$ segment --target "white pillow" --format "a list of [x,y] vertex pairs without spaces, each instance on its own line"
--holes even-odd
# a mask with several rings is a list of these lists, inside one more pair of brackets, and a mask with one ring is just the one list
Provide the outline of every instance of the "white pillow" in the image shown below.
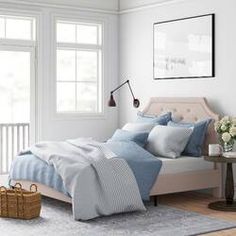
[[192,128],[163,126],[158,125],[153,128],[148,137],[148,140],[146,148],[148,151],[156,156],[161,156],[171,158],[173,159],[179,157],[184,149],[189,139],[192,132]]
[[145,132],[149,133],[153,128],[156,124],[152,123],[126,123],[128,124],[124,125],[122,129],[127,131],[138,132]]

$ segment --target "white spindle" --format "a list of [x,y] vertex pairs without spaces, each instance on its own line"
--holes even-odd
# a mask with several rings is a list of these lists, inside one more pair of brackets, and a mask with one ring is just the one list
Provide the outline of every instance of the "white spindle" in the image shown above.
[[28,141],[27,146],[30,146],[30,128],[28,123],[27,127],[28,139]]
[[7,125],[6,124],[5,133],[6,131],[5,135],[6,133],[5,139],[6,137],[6,141],[5,143],[6,147],[5,148],[6,152],[5,159],[6,157],[5,163],[6,161],[6,167],[5,172],[6,170],[6,173],[9,168],[9,131],[8,133],[9,129],[8,131],[9,126]]
[[[14,124],[0,124],[0,174],[5,174],[9,173],[10,165],[16,153],[19,153],[20,149],[21,148],[26,149],[29,144],[29,136],[30,138],[29,129],[29,124],[25,123],[18,123]],[[7,166],[3,168],[3,163]],[[22,128],[22,133],[21,131]]]
[[23,149],[27,148],[25,146],[25,127],[27,126],[23,125],[22,126],[22,134],[23,138],[22,136],[23,144]]
[[2,149],[3,145],[2,134],[2,126],[0,123],[0,174],[2,174],[3,170],[3,160]]
[[21,126],[17,125],[17,153],[20,148],[20,127]]
[[11,151],[12,155],[11,159],[12,161],[15,154],[15,149],[14,134],[14,127],[16,126],[12,125],[11,130],[11,139],[12,145],[11,146],[12,150]]

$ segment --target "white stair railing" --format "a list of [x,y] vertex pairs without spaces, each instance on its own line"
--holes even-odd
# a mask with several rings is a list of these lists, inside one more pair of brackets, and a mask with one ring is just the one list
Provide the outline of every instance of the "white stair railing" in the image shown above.
[[27,123],[11,123],[7,124],[0,124],[0,175],[6,174],[9,173],[10,167],[13,159],[19,152],[19,151],[24,149],[28,147],[29,145],[29,124]]

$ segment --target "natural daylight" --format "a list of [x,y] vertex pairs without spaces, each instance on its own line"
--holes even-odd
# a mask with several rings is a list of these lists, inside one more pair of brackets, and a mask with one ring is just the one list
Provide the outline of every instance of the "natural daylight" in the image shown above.
[[29,0],[0,0],[0,236],[197,236],[236,236],[235,172],[236,150],[235,70],[236,38],[235,19],[236,2],[232,0],[225,2],[217,0]]

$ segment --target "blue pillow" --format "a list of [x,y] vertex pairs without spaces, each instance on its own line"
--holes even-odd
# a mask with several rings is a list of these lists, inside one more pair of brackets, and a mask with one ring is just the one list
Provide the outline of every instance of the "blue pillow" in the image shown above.
[[171,112],[169,112],[165,114],[157,116],[143,114],[142,112],[138,112],[137,114],[138,118],[137,116],[137,122],[141,122],[152,123],[162,125],[167,125],[168,122],[171,121]]
[[146,145],[147,141],[147,140],[149,133],[145,132],[138,132],[128,131],[120,129],[117,129],[109,141],[132,141],[139,145],[139,146],[144,147]]
[[183,155],[187,155],[196,157],[200,157],[202,154],[202,149],[206,134],[209,123],[210,125],[211,119],[207,119],[196,123],[182,123],[184,122],[177,123],[172,121],[168,122],[168,126],[182,127],[186,127],[190,128],[193,127],[193,131],[187,144],[183,152],[182,153]]

